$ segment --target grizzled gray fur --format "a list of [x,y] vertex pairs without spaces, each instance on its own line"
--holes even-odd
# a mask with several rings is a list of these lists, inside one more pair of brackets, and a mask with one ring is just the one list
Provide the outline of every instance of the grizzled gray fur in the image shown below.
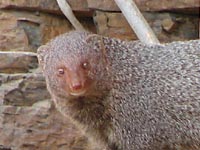
[[[175,42],[162,45],[148,46],[138,41],[134,42],[128,42],[110,38],[104,37],[81,31],[75,31],[59,36],[38,50],[38,55],[39,61],[45,75],[48,87],[57,108],[86,134],[97,147],[108,150],[162,150],[166,149],[175,150],[195,150],[200,149],[200,41]],[[93,149],[92,147],[87,149]]]

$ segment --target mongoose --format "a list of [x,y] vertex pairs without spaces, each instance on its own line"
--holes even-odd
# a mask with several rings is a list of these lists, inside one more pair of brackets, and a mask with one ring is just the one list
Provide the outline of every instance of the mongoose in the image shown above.
[[67,117],[86,133],[92,140],[101,145],[107,150],[162,150],[166,149],[173,150],[195,150],[200,149],[200,40],[181,42],[177,42],[161,45],[149,46],[137,41],[128,42],[89,33],[85,31],[74,31],[59,36],[38,49],[38,55],[39,61],[45,75],[49,91],[58,110]]

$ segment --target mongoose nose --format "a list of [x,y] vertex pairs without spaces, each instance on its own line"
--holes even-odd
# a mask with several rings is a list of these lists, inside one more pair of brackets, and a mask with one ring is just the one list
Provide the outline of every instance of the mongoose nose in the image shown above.
[[77,84],[73,84],[72,87],[73,90],[78,90],[82,89],[82,87],[81,83],[75,83]]

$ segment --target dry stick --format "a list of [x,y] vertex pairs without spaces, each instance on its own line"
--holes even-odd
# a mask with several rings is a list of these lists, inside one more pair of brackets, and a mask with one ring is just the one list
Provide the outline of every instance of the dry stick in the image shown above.
[[76,30],[85,30],[83,26],[81,24],[77,19],[74,14],[71,8],[67,2],[65,1],[67,0],[57,0],[57,2],[60,8],[63,13],[71,23],[74,27]]
[[115,0],[116,3],[122,12],[125,17],[136,34],[138,38],[141,42],[143,42],[147,44],[157,44],[161,43],[159,41],[152,30],[143,16],[137,7],[133,0]]

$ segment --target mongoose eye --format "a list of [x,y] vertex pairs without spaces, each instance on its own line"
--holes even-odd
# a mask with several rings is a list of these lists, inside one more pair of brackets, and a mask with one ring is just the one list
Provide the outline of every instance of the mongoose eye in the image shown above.
[[89,69],[89,63],[87,62],[83,62],[82,64],[82,68],[85,69]]
[[63,75],[65,73],[64,70],[65,69],[60,68],[59,70],[58,68],[58,73],[59,75]]

